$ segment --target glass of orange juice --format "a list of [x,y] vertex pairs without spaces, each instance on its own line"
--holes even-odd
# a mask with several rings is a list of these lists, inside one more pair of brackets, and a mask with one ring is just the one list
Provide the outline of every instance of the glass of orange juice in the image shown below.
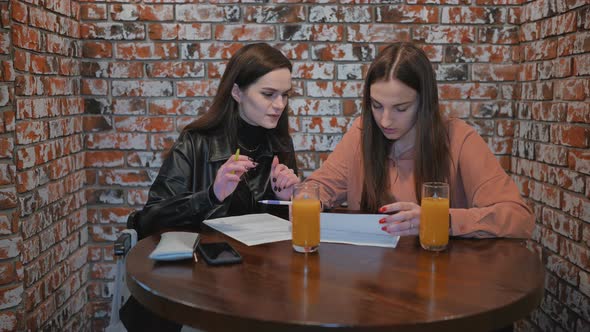
[[301,183],[295,185],[293,190],[291,211],[292,229],[292,246],[295,251],[305,253],[314,252],[318,250],[320,239],[320,214],[319,185],[315,183]]
[[421,247],[427,250],[438,251],[446,249],[449,239],[449,184],[441,182],[427,182],[422,185],[421,215],[420,220],[419,236]]

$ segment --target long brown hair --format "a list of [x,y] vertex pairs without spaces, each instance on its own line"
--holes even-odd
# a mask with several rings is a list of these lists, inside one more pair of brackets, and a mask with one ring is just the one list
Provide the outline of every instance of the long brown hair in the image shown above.
[[421,187],[424,182],[448,180],[450,168],[449,145],[447,129],[439,110],[438,95],[435,74],[431,64],[426,55],[422,50],[409,43],[395,43],[383,49],[370,66],[365,80],[362,104],[362,148],[364,175],[364,182],[361,203],[361,209],[372,212],[376,212],[380,206],[391,202],[390,183],[388,168],[388,158],[393,142],[389,140],[383,135],[372,114],[370,90],[371,85],[380,81],[388,81],[395,78],[415,90],[418,94],[418,103],[415,124],[416,132],[414,172],[416,200],[420,205],[421,195]]
[[[238,110],[238,104],[230,94],[235,83],[240,89],[244,90],[263,76],[277,69],[286,68],[292,71],[292,64],[280,51],[265,43],[254,43],[242,47],[232,56],[227,65],[219,84],[217,92],[208,111],[196,120],[187,125],[183,131],[198,130],[204,132],[220,132],[227,137],[231,146],[237,146]],[[277,137],[280,141],[289,138],[288,125],[288,106],[287,104],[279,120],[276,128],[270,130],[269,134]]]

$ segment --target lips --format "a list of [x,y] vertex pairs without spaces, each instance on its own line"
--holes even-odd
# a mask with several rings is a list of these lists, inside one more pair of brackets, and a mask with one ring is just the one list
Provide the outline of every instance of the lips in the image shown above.
[[397,131],[397,129],[393,128],[382,128],[383,133],[386,134],[395,134]]

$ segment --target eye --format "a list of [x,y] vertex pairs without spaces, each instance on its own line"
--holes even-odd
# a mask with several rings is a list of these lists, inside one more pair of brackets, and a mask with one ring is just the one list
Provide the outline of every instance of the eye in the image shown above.
[[261,92],[262,95],[266,97],[270,97],[269,98],[273,96],[273,93],[271,92]]
[[399,112],[404,112],[408,110],[408,108],[402,108],[404,109],[400,108],[396,108],[396,111]]
[[377,109],[377,110],[382,108],[382,105],[375,102],[371,102],[371,106],[373,109]]

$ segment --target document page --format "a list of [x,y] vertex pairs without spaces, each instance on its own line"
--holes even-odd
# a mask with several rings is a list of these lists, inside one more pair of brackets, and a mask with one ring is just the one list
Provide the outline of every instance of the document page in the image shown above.
[[287,240],[291,240],[291,222],[264,212],[260,214],[250,214],[246,215],[205,220],[205,224],[226,235],[249,246],[260,244]]
[[399,240],[399,236],[393,236],[381,230],[382,225],[378,221],[386,215],[379,214],[354,214],[332,213],[321,213],[321,242],[344,243],[349,244],[373,246],[395,248]]
[[[326,242],[385,247],[395,248],[400,237],[394,237],[382,231],[379,221],[385,215],[375,214],[353,214],[331,213],[321,213],[320,221],[321,233],[321,242]],[[218,231],[232,238],[249,246],[260,244],[287,240],[291,240],[291,223],[281,218],[265,213],[205,220],[204,223]]]

